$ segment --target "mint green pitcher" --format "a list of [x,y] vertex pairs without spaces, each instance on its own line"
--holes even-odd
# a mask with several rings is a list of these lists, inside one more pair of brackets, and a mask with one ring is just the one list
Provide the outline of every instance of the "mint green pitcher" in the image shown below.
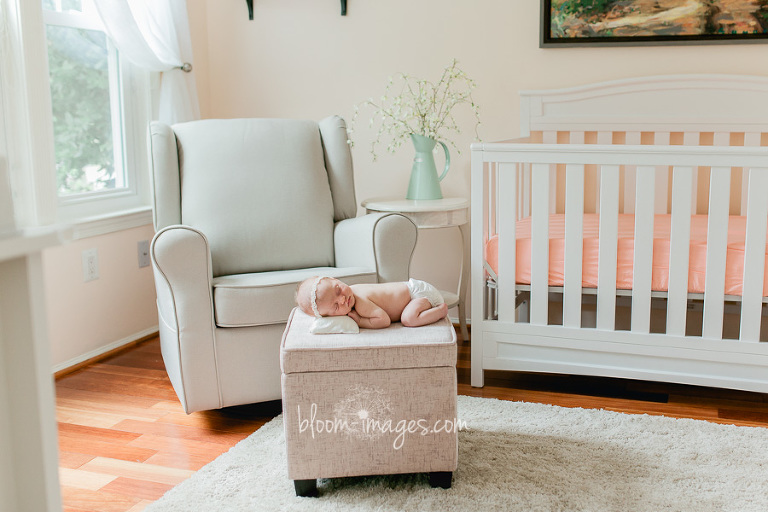
[[[415,148],[415,154],[406,199],[423,200],[442,199],[442,195],[439,182],[444,178],[450,168],[450,157],[448,149],[444,143],[419,134],[411,134],[411,138]],[[445,169],[438,179],[435,161],[433,155],[433,150],[438,142],[443,147],[445,154]]]

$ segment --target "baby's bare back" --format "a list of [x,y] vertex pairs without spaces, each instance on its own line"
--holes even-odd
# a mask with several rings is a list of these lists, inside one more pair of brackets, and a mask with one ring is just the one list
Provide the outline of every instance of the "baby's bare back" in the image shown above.
[[361,284],[351,285],[350,287],[356,297],[362,297],[369,300],[385,311],[393,322],[399,321],[403,310],[407,306],[411,299],[407,284],[403,282],[395,282],[393,283]]

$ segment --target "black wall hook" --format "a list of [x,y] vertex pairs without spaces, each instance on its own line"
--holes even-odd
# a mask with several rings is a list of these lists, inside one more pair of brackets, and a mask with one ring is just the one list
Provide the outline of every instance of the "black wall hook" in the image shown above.
[[[253,0],[245,0],[248,8],[249,20],[254,20],[253,7]],[[346,17],[347,13],[347,0],[341,0],[341,15]]]

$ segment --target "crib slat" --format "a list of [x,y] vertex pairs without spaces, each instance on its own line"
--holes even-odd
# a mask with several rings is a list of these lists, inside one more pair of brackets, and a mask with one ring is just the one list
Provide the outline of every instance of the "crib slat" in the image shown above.
[[727,237],[730,191],[730,167],[712,167],[710,177],[710,187],[707,244],[705,286],[702,332],[702,337],[721,339],[723,322],[725,269],[727,248]]
[[[552,214],[556,213],[556,206],[557,202],[556,198],[557,190],[557,186],[552,186],[549,191],[549,203],[550,213]],[[557,131],[543,131],[543,144],[557,144]],[[556,176],[557,172],[556,165],[549,165],[550,183],[554,185],[556,182]]]
[[[636,171],[636,166],[627,165],[624,169],[624,189],[623,193],[624,197],[624,201],[623,212],[627,214],[634,213],[635,209],[635,193]],[[641,132],[633,131],[631,132],[626,132],[625,141],[626,145],[641,145]]]
[[713,146],[730,146],[730,132],[715,132],[713,135]]
[[516,244],[517,182],[516,164],[506,163],[498,163],[498,169],[497,184],[499,197],[504,199],[499,201],[498,206],[499,251],[498,256],[499,268],[498,275],[498,300],[499,320],[509,322],[515,322],[516,278]]
[[609,131],[597,131],[597,144],[602,145],[611,145],[613,138],[613,132]]
[[749,170],[749,178],[750,188],[748,194],[748,207],[744,258],[742,304],[740,332],[740,339],[746,341],[759,341],[760,332],[765,258],[766,228],[768,217],[768,168],[754,168]]
[[494,162],[488,164],[489,166],[489,174],[490,188],[489,190],[490,196],[487,202],[489,207],[490,225],[490,233],[494,235],[498,233],[498,206],[499,202],[498,181],[498,163]]
[[[691,192],[692,197],[691,206],[691,215],[697,215],[698,193],[698,168],[694,168],[692,177]],[[700,139],[700,132],[684,132],[683,139],[683,146],[698,146]]]
[[526,163],[520,163],[518,168],[517,179],[517,194],[518,202],[517,200],[518,209],[517,218],[522,219],[525,215],[523,209],[523,205],[524,201],[521,195],[523,189],[523,178],[525,174]]
[[614,165],[603,165],[601,169],[601,187],[600,194],[601,212],[599,228],[598,282],[597,295],[597,312],[596,325],[598,329],[615,330],[616,279],[617,265],[618,198],[619,186],[619,167]]
[[668,166],[657,166],[655,169],[655,192],[654,211],[658,214],[667,214],[668,190]]
[[[745,167],[742,171],[742,183],[740,207],[740,213],[743,217],[747,215],[747,203],[749,184],[749,169]],[[744,136],[744,147],[759,147],[761,142],[761,134],[758,132],[747,132]]]
[[[601,171],[599,165],[595,169],[595,206],[594,210],[598,215],[600,212],[600,201]],[[611,145],[613,141],[613,132],[609,131],[598,131],[596,135],[596,143],[599,145]]]
[[523,179],[525,176],[525,171],[528,167],[529,164],[522,163],[518,164],[517,171],[517,218],[521,219],[526,216],[523,210],[523,205],[524,201],[523,196]]
[[[489,187],[487,169],[490,165],[483,162],[483,154],[479,151],[471,151],[471,202],[472,214],[470,219],[472,232],[470,247],[472,262],[484,261],[485,245],[488,239],[489,211],[482,206],[488,204]],[[485,274],[482,265],[472,264],[471,269],[471,318],[477,318],[480,324],[487,318],[488,304],[485,299],[486,295]],[[471,347],[471,385],[476,386],[483,386],[483,367],[479,362],[483,360],[483,329],[477,329],[472,338],[474,342]],[[479,214],[474,213],[479,209]],[[482,234],[482,238],[478,235]]]
[[530,324],[548,325],[548,293],[549,253],[549,220],[550,166],[546,164],[532,164],[532,184],[531,193],[532,197],[531,228],[531,246],[532,254],[531,261]]
[[675,167],[673,171],[671,223],[668,292],[667,311],[667,324],[666,331],[668,335],[684,336],[686,327],[689,262],[690,243],[691,207],[691,191],[693,171],[692,167]]
[[[658,166],[655,170],[656,175],[655,188],[655,203],[654,211],[658,214],[667,214],[668,188],[668,166]],[[654,144],[666,146],[670,145],[670,132],[656,132],[654,135]]]
[[524,167],[522,175],[522,188],[520,192],[520,195],[522,199],[523,211],[520,218],[522,218],[530,216],[531,209],[530,197],[531,175],[531,163],[526,163],[522,166]]
[[654,210],[654,193],[656,173],[656,168],[647,166],[639,166],[637,170],[636,192],[635,233],[633,261],[633,277],[631,323],[631,330],[635,332],[650,333],[650,326],[651,288],[653,246]]
[[583,237],[584,188],[584,165],[570,164],[566,166],[565,232],[565,243],[563,317],[563,326],[579,328],[581,324]]

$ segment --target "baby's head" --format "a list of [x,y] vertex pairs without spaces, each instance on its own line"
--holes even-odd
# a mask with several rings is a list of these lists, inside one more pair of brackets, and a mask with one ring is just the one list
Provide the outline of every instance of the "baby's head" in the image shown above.
[[344,283],[334,278],[315,276],[300,283],[297,289],[296,298],[297,305],[305,313],[312,316],[341,316],[346,315],[353,309],[355,302],[355,297],[350,287]]

